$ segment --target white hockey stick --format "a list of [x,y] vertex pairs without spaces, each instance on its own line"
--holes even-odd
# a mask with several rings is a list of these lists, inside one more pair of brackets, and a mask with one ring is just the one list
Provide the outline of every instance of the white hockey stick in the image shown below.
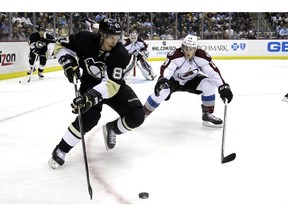
[[36,64],[38,60],[39,55],[36,55],[33,66],[30,70],[30,73],[28,77],[28,80],[19,80],[19,83],[24,84],[28,84],[31,80],[32,75],[36,66]]

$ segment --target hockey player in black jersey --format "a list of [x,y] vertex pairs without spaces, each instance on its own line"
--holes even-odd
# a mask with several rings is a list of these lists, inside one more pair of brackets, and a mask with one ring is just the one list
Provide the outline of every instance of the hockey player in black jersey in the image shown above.
[[[133,90],[125,83],[124,76],[124,71],[129,61],[129,56],[127,51],[121,42],[122,30],[120,26],[114,19],[108,18],[103,18],[99,25],[99,31],[97,34],[86,31],[80,32],[69,36],[65,39],[61,39],[55,44],[54,52],[59,62],[62,66],[65,74],[71,84],[75,75],[81,81],[80,90],[81,95],[75,98],[72,103],[72,112],[76,113],[79,106],[82,114],[83,129],[85,134],[96,126],[101,116],[102,106],[105,103],[119,114],[119,118],[104,125],[103,130],[104,138],[107,150],[113,149],[116,143],[116,135],[122,134],[131,130],[141,125],[144,120],[144,114],[143,105]],[[52,152],[52,157],[49,161],[50,166],[55,169],[60,165],[62,166],[65,161],[65,155],[81,140],[81,134],[79,129],[78,116],[67,129],[67,130],[59,143]]]
[[[30,71],[27,72],[28,76],[31,73],[36,57],[38,54],[40,63],[38,69],[38,75],[41,79],[42,78],[44,77],[43,73],[47,60],[47,54],[48,44],[50,43],[54,43],[56,42],[53,36],[52,36],[45,32],[45,27],[41,25],[37,27],[37,32],[32,33],[30,36],[28,43],[30,48],[29,57]],[[35,67],[34,69],[33,73],[35,71]]]

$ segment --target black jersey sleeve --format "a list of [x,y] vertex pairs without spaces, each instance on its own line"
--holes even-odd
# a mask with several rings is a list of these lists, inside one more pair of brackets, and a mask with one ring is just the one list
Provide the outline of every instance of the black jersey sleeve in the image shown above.
[[96,43],[92,41],[95,41],[96,39],[96,34],[89,32],[85,31],[70,35],[66,37],[58,39],[58,40],[55,45],[54,52],[56,55],[62,48],[66,48],[76,53],[78,57],[82,56],[86,53],[87,55],[88,50],[95,48],[90,46]]
[[56,42],[55,38],[51,35],[47,33],[46,33],[44,37],[44,41],[47,43],[45,44],[54,43]]

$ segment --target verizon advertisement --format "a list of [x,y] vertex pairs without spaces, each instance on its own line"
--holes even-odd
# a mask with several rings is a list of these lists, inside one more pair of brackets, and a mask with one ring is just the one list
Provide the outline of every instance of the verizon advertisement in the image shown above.
[[[27,74],[26,73],[30,68],[28,60],[29,60],[28,55],[29,57],[29,47],[27,42],[0,42],[0,80],[6,78],[5,74],[14,74],[15,72],[15,77],[19,76],[23,73]],[[54,59],[49,59],[47,62],[45,69],[50,67],[59,66],[58,62]]]

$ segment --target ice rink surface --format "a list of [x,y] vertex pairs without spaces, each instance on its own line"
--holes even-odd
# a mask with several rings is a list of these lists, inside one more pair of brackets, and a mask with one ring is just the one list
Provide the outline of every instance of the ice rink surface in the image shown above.
[[[117,114],[108,107],[104,107],[99,125],[85,135],[91,185],[93,189],[92,201],[88,193],[81,142],[67,154],[64,166],[54,170],[49,167],[48,162],[52,151],[62,137],[66,129],[76,116],[71,112],[70,104],[74,96],[74,86],[68,82],[62,71],[46,73],[44,80],[39,80],[35,74],[29,84],[19,84],[19,80],[25,80],[26,77],[0,81],[0,96],[1,100],[0,111],[0,207],[8,213],[26,213],[32,215],[76,214],[95,215],[181,215],[275,215],[280,216],[288,214],[288,179],[287,175],[288,159],[287,122],[288,103],[280,101],[288,91],[288,61],[282,60],[215,60],[225,81],[229,83],[234,94],[233,101],[228,105],[225,155],[235,152],[237,156],[235,161],[225,164],[220,164],[222,129],[209,128],[202,126],[200,96],[186,93],[174,93],[170,100],[162,103],[157,110],[148,117],[142,126],[129,133],[118,136],[116,148],[107,152],[104,145],[101,127],[107,122],[117,118]],[[153,90],[156,81],[146,81],[138,70],[136,78],[130,77],[128,81],[143,103]],[[217,92],[215,115],[223,119],[224,105]],[[138,198],[138,194],[143,191],[148,192],[150,197],[144,200]],[[159,75],[159,67],[162,62],[152,62],[153,70]]]

